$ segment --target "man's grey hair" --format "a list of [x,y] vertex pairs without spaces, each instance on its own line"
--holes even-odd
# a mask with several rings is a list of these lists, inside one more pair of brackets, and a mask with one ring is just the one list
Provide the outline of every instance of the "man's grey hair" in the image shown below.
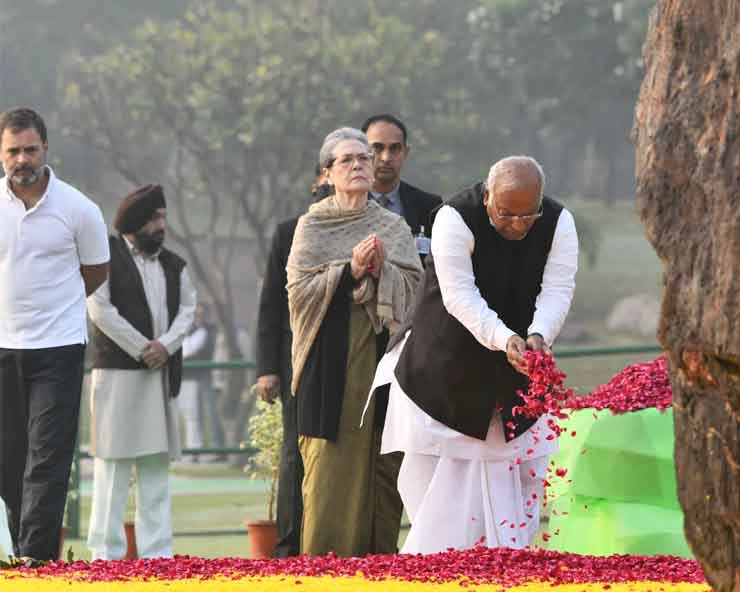
[[497,179],[503,173],[510,173],[512,169],[516,169],[522,167],[522,165],[528,165],[534,168],[539,176],[540,184],[540,201],[544,193],[546,179],[544,171],[538,161],[531,157],[527,156],[509,156],[498,161],[490,168],[486,182],[486,187],[492,192]]
[[324,139],[319,152],[319,163],[322,169],[327,167],[332,163],[334,156],[334,148],[341,142],[347,140],[356,140],[360,142],[370,151],[370,146],[366,135],[361,130],[350,127],[342,127],[330,132]]

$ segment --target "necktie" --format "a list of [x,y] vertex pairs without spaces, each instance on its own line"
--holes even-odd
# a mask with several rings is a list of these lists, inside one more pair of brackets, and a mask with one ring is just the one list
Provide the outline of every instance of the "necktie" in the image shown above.
[[387,208],[391,200],[389,194],[383,193],[378,196],[377,200],[380,205],[385,208]]

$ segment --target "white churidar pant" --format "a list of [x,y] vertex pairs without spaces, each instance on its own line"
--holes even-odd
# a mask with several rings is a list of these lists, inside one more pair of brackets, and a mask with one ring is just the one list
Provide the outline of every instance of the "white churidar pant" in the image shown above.
[[130,478],[135,471],[135,490],[136,500],[135,529],[138,554],[139,558],[172,557],[172,527],[168,454],[164,453],[124,459],[94,459],[93,502],[87,543],[92,552],[92,559],[122,559],[127,551],[123,526]]

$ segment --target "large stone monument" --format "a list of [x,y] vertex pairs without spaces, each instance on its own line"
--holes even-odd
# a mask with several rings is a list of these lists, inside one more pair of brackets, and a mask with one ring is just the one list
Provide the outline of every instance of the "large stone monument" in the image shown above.
[[684,511],[686,536],[715,591],[740,591],[740,0],[660,0],[654,9],[644,50],[645,76],[636,108],[634,134],[635,141],[638,208],[649,239],[664,264],[664,289],[658,337],[667,352],[674,395],[675,453],[679,499]]

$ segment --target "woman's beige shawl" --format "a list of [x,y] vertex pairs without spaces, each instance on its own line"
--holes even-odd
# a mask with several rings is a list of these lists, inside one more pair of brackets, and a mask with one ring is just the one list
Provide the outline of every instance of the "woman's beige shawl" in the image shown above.
[[353,290],[354,301],[363,304],[377,334],[386,326],[392,331],[404,320],[412,302],[412,296],[422,276],[422,269],[411,232],[403,218],[384,209],[374,201],[368,200],[367,206],[356,210],[341,209],[333,195],[311,206],[308,213],[299,218],[287,264],[287,286],[291,328],[293,333],[292,348],[292,393],[296,392],[307,357],[339,283],[344,266],[351,260],[353,248],[370,234],[376,234],[385,246],[386,257],[377,282],[367,275]]

